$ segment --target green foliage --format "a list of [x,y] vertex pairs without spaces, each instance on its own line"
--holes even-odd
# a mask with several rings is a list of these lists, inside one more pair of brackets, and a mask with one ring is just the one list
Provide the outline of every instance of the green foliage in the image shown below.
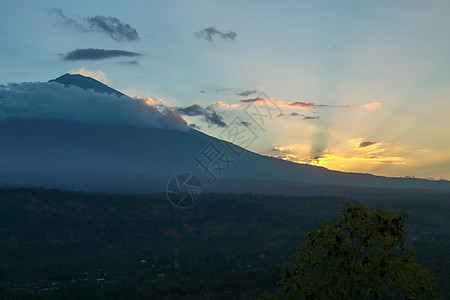
[[[289,263],[289,254],[296,250],[302,233],[317,226],[322,220],[332,220],[338,217],[346,198],[326,196],[304,197],[292,197],[268,195],[205,194],[201,202],[190,210],[180,211],[168,203],[164,194],[130,195],[73,192],[54,189],[26,188],[0,188],[0,299],[203,299],[205,294],[214,294],[213,299],[255,299],[265,291],[272,294],[276,293],[281,265]],[[450,218],[449,193],[406,191],[397,194],[388,189],[381,194],[368,191],[370,199],[358,196],[368,207],[382,207],[391,211],[407,211],[409,216],[407,227],[409,244],[417,253],[417,261],[430,267],[440,280],[440,295],[450,300],[450,228],[447,223]],[[175,238],[170,234],[174,230],[182,236],[178,241],[181,273],[173,271]],[[52,287],[52,282],[60,282],[57,290]],[[145,258],[149,263],[145,265],[138,262]],[[100,277],[106,278],[104,282],[95,282]],[[88,281],[84,277],[83,272],[89,272]],[[159,273],[165,273],[165,278],[159,278]],[[262,252],[266,258],[258,257]]]
[[323,222],[314,230],[306,233],[306,241],[302,244],[299,252],[294,255],[295,263],[291,266],[285,266],[284,277],[280,284],[289,298],[318,299],[371,299],[375,298],[426,299],[437,295],[437,282],[427,269],[415,262],[415,254],[405,247],[406,235],[404,228],[407,218],[407,213],[392,213],[383,209],[372,211],[354,201],[346,206],[336,220]]

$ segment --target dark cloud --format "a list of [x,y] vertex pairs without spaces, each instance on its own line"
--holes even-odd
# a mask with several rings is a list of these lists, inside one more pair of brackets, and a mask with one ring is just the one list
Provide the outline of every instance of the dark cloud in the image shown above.
[[206,88],[200,91],[200,93],[206,94],[210,94],[212,93],[217,94],[226,93],[232,90],[231,88],[214,88],[208,87],[210,88]]
[[223,121],[223,117],[216,113],[217,112],[212,112],[211,115],[208,116],[208,115],[205,116],[206,120],[210,122],[211,124],[216,125],[220,127],[225,127],[228,125]]
[[138,57],[142,55],[140,53],[132,52],[121,50],[115,50],[99,49],[90,48],[86,49],[77,49],[70,52],[64,55],[63,60],[73,61],[78,60],[98,60],[115,57]]
[[204,120],[211,125],[216,125],[220,127],[225,127],[228,125],[223,121],[223,117],[218,114],[213,110],[210,108],[205,108],[199,104],[195,104],[184,108],[180,107],[176,108],[177,111],[184,115],[191,116],[200,116],[204,117]]
[[[313,120],[321,118],[318,116],[306,116],[302,114],[300,114],[296,112],[291,112],[288,116],[295,117],[299,116],[303,118],[303,120]],[[276,116],[280,117],[284,117],[287,116],[287,115],[283,113],[280,114]]]
[[94,17],[89,17],[84,19],[90,26],[91,30],[96,31],[103,32],[110,36],[113,40],[117,41],[121,41],[125,40],[130,41],[134,41],[139,39],[139,36],[136,30],[128,24],[124,24],[120,22],[120,20],[114,17],[108,17],[98,15]]
[[50,118],[92,123],[133,126],[138,127],[165,128],[183,130],[187,129],[187,124],[177,111],[163,105],[150,105],[143,99],[134,99],[127,97],[120,97],[109,94],[96,93],[91,90],[84,90],[75,86],[67,86],[54,82],[46,83],[27,83],[0,85],[0,119],[17,117],[22,118]]
[[177,108],[177,110],[181,112],[183,114],[189,116],[199,116],[205,114],[205,108],[198,104],[194,104],[185,108]]
[[237,36],[236,32],[232,31],[225,32],[221,31],[216,28],[212,26],[205,28],[195,33],[196,38],[203,38],[209,41],[213,41],[216,37],[219,38],[227,40],[234,40]]
[[114,17],[97,15],[98,16],[84,18],[82,21],[78,21],[72,18],[66,17],[61,9],[56,9],[52,12],[54,12],[60,16],[63,20],[64,25],[68,26],[73,27],[83,32],[100,32],[106,34],[116,41],[135,41],[139,39],[138,31],[129,24],[122,23],[119,19]]
[[188,126],[191,128],[199,130],[201,130],[201,126],[199,126],[193,123],[190,123]]
[[117,64],[132,65],[137,65],[139,64],[137,60],[132,60],[130,61],[118,61]]
[[377,142],[364,141],[366,142],[361,142],[358,147],[358,149],[361,148],[363,148],[371,146],[375,144],[377,144]]
[[259,92],[255,89],[251,90],[247,90],[242,92],[236,93],[236,95],[243,96],[243,97],[247,97],[253,94],[257,94]]

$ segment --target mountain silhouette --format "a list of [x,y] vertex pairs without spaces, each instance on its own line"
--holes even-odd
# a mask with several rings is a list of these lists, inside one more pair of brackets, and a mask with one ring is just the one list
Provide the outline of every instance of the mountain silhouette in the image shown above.
[[[157,128],[143,128],[121,125],[109,125],[41,117],[43,118],[8,118],[0,120],[0,138],[2,142],[0,149],[0,184],[57,186],[70,189],[117,192],[163,192],[171,176],[183,172],[191,173],[200,177],[209,190],[254,192],[267,191],[268,186],[279,186],[272,189],[273,193],[284,193],[282,186],[289,186],[289,189],[296,189],[295,184],[381,188],[416,188],[442,190],[450,191],[450,182],[410,178],[395,178],[356,173],[349,173],[329,170],[325,168],[303,164],[299,164],[257,154],[193,129],[183,131]],[[127,96],[89,77],[65,74],[54,81],[67,85],[75,85],[92,92],[113,94],[123,97]],[[220,152],[220,161],[208,162],[204,155],[212,146]]]
[[76,86],[81,88],[85,90],[92,90],[98,93],[103,93],[110,94],[118,96],[123,96],[127,97],[126,95],[90,77],[85,76],[78,74],[69,74],[67,73],[57,78],[49,81],[50,82],[55,82],[63,84],[66,86]]

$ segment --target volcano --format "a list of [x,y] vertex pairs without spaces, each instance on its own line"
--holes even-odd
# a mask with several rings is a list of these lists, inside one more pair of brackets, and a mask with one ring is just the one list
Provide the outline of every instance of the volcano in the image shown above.
[[[41,117],[3,117],[0,121],[0,184],[9,185],[53,186],[68,189],[115,192],[161,192],[165,190],[167,182],[172,176],[181,172],[191,173],[200,177],[209,190],[236,192],[238,185],[241,192],[259,192],[270,186],[282,186],[287,183],[328,186],[343,186],[381,188],[396,188],[450,190],[450,182],[410,178],[396,178],[334,171],[321,167],[294,163],[254,153],[229,142],[218,139],[191,128],[181,130],[141,127],[128,125],[95,123],[61,118],[46,117],[44,113]],[[118,91],[113,89],[94,79],[80,75],[64,75],[51,81],[47,84],[61,83],[67,88],[74,86],[81,88],[89,93],[101,93],[131,101],[135,100]],[[211,148],[218,149],[221,164],[208,165],[204,156]],[[272,189],[272,193],[286,193],[280,189]]]

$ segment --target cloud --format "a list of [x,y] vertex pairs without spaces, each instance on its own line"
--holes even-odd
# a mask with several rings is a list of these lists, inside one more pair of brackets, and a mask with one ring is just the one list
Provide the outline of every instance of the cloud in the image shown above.
[[209,41],[213,41],[216,37],[226,40],[235,40],[237,36],[236,32],[232,31],[224,32],[219,30],[212,26],[205,28],[195,33],[196,38],[203,38]]
[[82,68],[75,70],[70,70],[66,73],[73,74],[78,74],[89,77],[93,78],[105,84],[109,84],[110,83],[110,79],[108,77],[103,71],[99,70],[89,70],[82,67]]
[[248,90],[241,92],[235,94],[239,96],[247,97],[253,94],[257,94],[259,92],[255,89],[251,90]]
[[63,60],[71,61],[80,60],[98,60],[115,57],[138,57],[142,55],[140,53],[132,52],[121,50],[115,50],[99,49],[90,48],[86,49],[77,49],[67,53],[64,55]]
[[208,87],[206,88],[201,90],[200,93],[207,94],[213,93],[216,94],[223,94],[221,93],[229,94],[227,93],[233,89],[230,88],[214,88]]
[[358,147],[358,149],[367,147],[377,144],[377,142],[376,142],[364,141],[366,142],[362,142],[358,145],[357,149]]
[[62,9],[56,9],[52,11],[60,16],[63,20],[63,24],[69,27],[73,27],[83,32],[100,32],[106,34],[114,40],[119,42],[124,40],[129,41],[135,41],[139,39],[138,31],[130,25],[122,23],[119,19],[114,17],[97,15],[98,16],[84,18],[82,21],[78,21],[73,18],[70,18],[64,15]]
[[74,27],[81,31],[85,31],[84,32],[88,31],[84,26],[74,19],[69,17],[65,16],[62,10],[63,9],[54,9],[52,12],[57,14],[58,15],[63,19],[63,24],[66,26],[71,27],[69,26]]
[[336,108],[351,109],[349,110],[356,109],[362,109],[368,112],[383,106],[382,103],[378,103],[376,102],[367,104],[362,106],[340,105],[332,105],[316,104],[312,102],[307,102],[297,101],[293,102],[273,99],[257,98],[250,99],[244,99],[239,101],[245,103],[249,103],[262,104],[269,100],[273,102],[276,105],[280,107],[296,108],[300,109],[321,108]]
[[251,99],[246,99],[240,100],[240,102],[247,103],[251,103],[260,104],[264,103],[269,100],[270,100],[278,106],[292,108],[306,109],[313,108],[329,107],[330,108],[334,107],[351,109],[355,108],[357,108],[349,105],[327,105],[317,104],[310,102],[306,102],[298,101],[292,102],[280,100],[271,99],[259,98],[255,98]]
[[130,65],[137,65],[139,64],[137,60],[132,60],[130,61],[118,61],[117,64]]
[[179,111],[185,115],[190,116],[199,116],[204,114],[205,112],[205,108],[198,104],[194,104],[185,108],[179,107],[181,108],[177,108]]
[[187,129],[187,124],[183,117],[175,110],[162,104],[150,103],[144,99],[134,99],[127,97],[118,97],[114,95],[97,93],[85,90],[75,86],[66,87],[56,82],[46,83],[24,83],[4,85],[0,85],[0,119],[13,118],[50,118],[92,123],[112,125],[123,125],[139,127],[164,128],[182,130]]
[[113,40],[118,41],[126,40],[129,41],[134,41],[139,39],[139,36],[136,30],[128,24],[124,24],[118,19],[114,17],[108,17],[98,15],[94,17],[89,17],[84,19],[90,26],[91,29],[95,31],[103,32],[110,36]]
[[296,113],[298,112],[291,112],[291,113],[287,115],[283,113],[282,113],[276,116],[280,117],[284,117],[288,116],[295,117],[299,116],[303,118],[303,120],[313,120],[321,118],[318,116],[306,116],[302,114]]
[[239,104],[227,104],[221,101],[217,101],[219,102],[214,102],[207,107],[217,107],[223,109],[227,109],[232,110],[237,109],[239,108]]
[[198,104],[194,104],[192,105],[184,108],[180,107],[175,108],[177,111],[183,115],[190,116],[200,116],[204,117],[204,120],[211,125],[216,125],[220,127],[225,127],[228,125],[223,121],[223,117],[216,113],[215,111],[208,107],[209,108],[204,108],[204,107]]
[[141,101],[150,106],[158,106],[163,105],[164,107],[164,104],[162,100],[161,99],[155,100],[154,100],[151,98],[147,98],[141,99],[137,98],[135,99]]
[[371,111],[378,108],[380,108],[384,105],[382,103],[374,102],[373,103],[369,103],[365,105],[361,106],[361,108],[363,108],[369,111]]
[[201,126],[199,126],[193,123],[190,123],[188,126],[191,128],[198,130],[201,130]]
[[212,112],[211,115],[207,116],[205,116],[206,120],[210,122],[212,124],[216,125],[220,127],[225,127],[228,125],[223,121],[223,117],[219,115],[215,112]]

